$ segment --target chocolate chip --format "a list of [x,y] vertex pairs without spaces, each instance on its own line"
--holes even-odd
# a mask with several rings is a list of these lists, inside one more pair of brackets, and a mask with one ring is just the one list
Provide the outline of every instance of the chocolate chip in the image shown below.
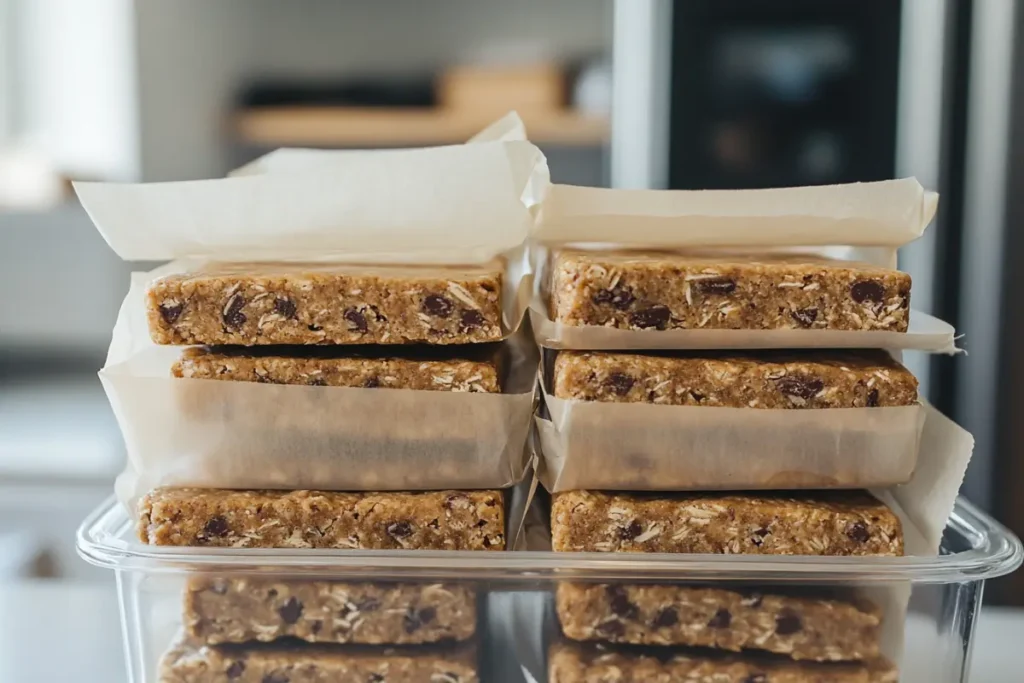
[[877,407],[879,399],[879,393],[877,388],[874,388],[869,391],[867,398],[866,405],[869,407]]
[[846,535],[852,540],[859,543],[866,543],[870,538],[870,534],[866,525],[861,520],[849,525],[846,531]]
[[381,386],[380,382],[378,377],[374,376],[366,379],[363,385],[364,388],[377,388]]
[[310,379],[308,383],[311,386],[327,386],[327,382],[321,377],[315,377]]
[[172,304],[162,303],[159,307],[160,314],[164,321],[169,325],[174,323],[182,313],[184,305],[180,303],[178,304]]
[[635,382],[634,378],[626,374],[618,372],[610,373],[605,383],[614,393],[620,396],[624,396],[628,394]]
[[436,518],[430,521],[427,525],[430,528],[434,529],[438,529],[439,527],[439,520]]
[[760,673],[755,673],[745,678],[741,683],[768,683],[768,679],[766,674]]
[[364,333],[368,330],[368,326],[366,318],[363,313],[355,308],[349,308],[343,312],[344,319],[350,323],[350,330]]
[[234,679],[241,676],[245,669],[245,661],[237,660],[230,664],[225,673],[228,679]]
[[371,673],[367,680],[368,683],[380,683],[385,681],[385,677],[378,673]]
[[673,607],[666,607],[659,612],[653,622],[653,627],[658,628],[667,628],[675,625],[679,622],[677,610]]
[[262,678],[261,683],[289,683],[290,680],[286,674],[282,672],[273,672],[266,675]]
[[656,305],[646,309],[632,313],[630,317],[630,322],[633,326],[644,329],[651,328],[655,328],[659,330],[664,330],[669,322],[671,316],[670,311],[666,306],[660,305]]
[[776,617],[776,634],[782,636],[795,634],[802,630],[802,623],[799,617],[791,612],[787,611],[783,611]]
[[436,610],[432,607],[428,607],[418,611],[412,608],[409,608],[403,618],[403,626],[406,633],[410,634],[418,630],[424,625],[434,620],[436,616]]
[[816,320],[818,312],[817,308],[812,307],[795,310],[791,313],[792,317],[803,327],[811,327]]
[[637,520],[633,520],[625,527],[621,527],[618,532],[620,539],[625,540],[632,540],[640,536],[643,532],[642,525]]
[[303,603],[293,596],[289,598],[287,602],[282,607],[277,610],[282,620],[287,624],[295,624],[303,613]]
[[623,586],[615,586],[608,586],[607,591],[610,608],[613,614],[626,619],[636,619],[638,615],[638,607],[630,601],[627,593]]
[[274,588],[270,588],[267,593],[268,597],[273,598],[277,596],[279,592]]
[[321,326],[314,324],[310,324],[306,326],[309,331],[320,331],[323,329]]
[[690,390],[689,393],[691,397],[695,402],[699,403],[703,401],[705,397],[704,395],[696,391]]
[[317,620],[312,623],[311,628],[311,632],[315,635],[321,632],[323,626],[323,622],[321,620]]
[[767,528],[760,528],[754,532],[754,536],[750,539],[755,546],[760,547],[763,543],[763,538],[771,533]]
[[731,623],[731,613],[726,609],[720,608],[708,622],[708,627],[713,628],[728,628]]
[[386,530],[389,535],[395,538],[404,538],[412,535],[413,531],[411,524],[407,521],[400,521],[398,522],[394,522],[388,525]]
[[862,280],[853,284],[851,288],[851,297],[858,303],[864,303],[869,301],[881,304],[884,300],[885,290],[882,284],[873,280]]
[[242,313],[242,309],[245,305],[245,301],[242,296],[236,294],[231,300],[223,312],[223,321],[228,327],[239,328],[247,321],[247,317]]
[[613,620],[599,624],[596,628],[597,632],[602,635],[609,638],[620,637],[625,634],[625,625],[619,621]]
[[787,395],[794,396],[807,400],[811,399],[819,393],[824,388],[824,384],[822,380],[815,378],[806,378],[790,376],[779,378],[776,383],[780,392]]
[[422,304],[422,310],[426,313],[433,316],[441,318],[448,318],[455,308],[453,302],[445,297],[434,294],[426,296]]
[[463,329],[470,330],[483,326],[485,322],[483,315],[479,312],[475,310],[466,310],[462,312],[460,319],[460,324]]
[[626,287],[619,286],[610,290],[606,289],[599,290],[592,299],[596,305],[609,304],[619,310],[627,310],[635,300],[635,298],[631,290]]
[[713,278],[706,278],[692,281],[692,285],[697,292],[709,295],[726,295],[735,291],[736,287],[736,281],[727,277],[715,277]]
[[275,312],[283,316],[287,319],[295,319],[297,311],[295,303],[287,298],[275,298],[274,308]]
[[210,518],[204,526],[204,533],[206,536],[223,537],[227,535],[230,530],[229,525],[225,517],[220,515],[215,516]]

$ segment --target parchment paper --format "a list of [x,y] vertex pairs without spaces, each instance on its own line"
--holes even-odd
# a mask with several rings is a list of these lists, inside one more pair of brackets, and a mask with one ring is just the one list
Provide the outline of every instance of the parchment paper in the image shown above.
[[498,141],[413,150],[368,152],[332,156],[329,163],[290,173],[269,173],[211,180],[142,184],[75,183],[79,198],[108,244],[125,260],[165,260],[191,258],[225,261],[319,261],[381,263],[481,263],[523,245],[533,220],[523,196],[532,182],[542,182],[547,176],[546,162],[538,149],[526,141]]
[[757,245],[784,247],[844,245],[897,248],[919,237],[935,215],[939,195],[924,190],[914,178],[842,185],[761,190],[698,191],[631,190],[590,188],[551,184],[532,237],[539,242],[551,245],[575,243],[612,243],[624,248],[750,247]]

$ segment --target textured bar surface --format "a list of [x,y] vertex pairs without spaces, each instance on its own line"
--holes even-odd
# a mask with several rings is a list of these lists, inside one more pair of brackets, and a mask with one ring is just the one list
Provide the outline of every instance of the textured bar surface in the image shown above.
[[555,551],[768,554],[857,556],[861,555],[903,555],[903,535],[899,519],[888,507],[865,491],[831,491],[796,495],[785,493],[722,494],[678,493],[640,494],[587,491],[569,491],[552,495],[552,544]]
[[881,660],[867,663],[836,663],[796,662],[777,657],[726,655],[705,652],[637,650],[557,643],[549,651],[549,683],[673,683],[679,681],[690,683],[896,683],[899,673],[892,664]]
[[160,663],[160,683],[468,683],[476,683],[479,679],[475,651],[472,647],[446,648],[415,647],[411,648],[382,648],[298,645],[287,643],[208,646],[180,643],[166,653]]
[[505,546],[503,497],[501,491],[439,491],[408,493],[351,493],[308,491],[241,491],[217,489],[164,488],[151,491],[140,502],[139,539],[152,545],[284,548],[418,549],[447,550],[503,550]]
[[573,326],[593,325],[627,329],[811,329],[907,331],[909,320],[911,277],[905,273],[869,265],[807,256],[702,256],[665,253],[595,252],[564,251],[553,257],[550,287],[550,315],[554,321]]
[[408,343],[453,344],[495,341],[502,337],[502,273],[500,263],[482,267],[414,267],[299,264],[211,264],[200,271],[164,277],[153,282],[147,291],[147,310],[151,338],[158,344],[192,345],[341,344],[403,344]]
[[555,397],[589,401],[654,403],[658,404],[776,409],[877,407],[914,405],[918,400],[917,379],[884,351],[810,351],[803,352],[767,352],[745,354],[708,352],[665,355],[564,351],[555,358],[553,384]]
[[352,355],[332,349],[299,347],[247,348],[233,347],[187,348],[172,368],[173,376],[180,378],[213,379],[299,385],[405,389],[500,393],[499,364],[499,347],[487,345],[483,353],[474,353],[472,348],[459,347],[468,355],[477,358],[443,357],[428,353],[403,357],[392,356]]
[[787,655],[796,660],[831,661],[863,661],[878,658],[882,613],[877,606],[864,600],[772,594],[698,586],[559,583],[556,594],[556,611],[564,634],[573,640],[598,641],[637,645],[678,645],[708,647],[730,651],[757,650]]
[[415,644],[452,640],[463,641],[473,636],[476,630],[477,614],[476,592],[466,586],[447,584],[346,583],[333,581],[291,581],[241,577],[204,578],[190,580],[185,594],[184,623],[187,634],[199,642],[207,644],[237,643],[249,641],[267,642],[288,636],[315,643],[394,644]]

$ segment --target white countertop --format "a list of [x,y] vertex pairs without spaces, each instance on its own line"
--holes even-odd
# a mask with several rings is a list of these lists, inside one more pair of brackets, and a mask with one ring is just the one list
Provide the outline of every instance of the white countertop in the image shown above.
[[[34,581],[0,584],[0,680],[4,683],[51,683],[55,681],[75,681],[79,683],[126,683],[118,609],[113,579],[104,583],[73,583]],[[1020,683],[1024,669],[1024,610],[987,608],[982,611],[976,636],[971,681],[978,683]],[[928,653],[910,653],[911,656],[928,656]]]

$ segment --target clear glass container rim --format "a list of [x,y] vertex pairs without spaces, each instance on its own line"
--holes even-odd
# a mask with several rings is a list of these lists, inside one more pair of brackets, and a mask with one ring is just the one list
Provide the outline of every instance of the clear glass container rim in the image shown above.
[[988,579],[1008,574],[1020,566],[1024,557],[1021,541],[1002,525],[963,498],[958,499],[945,529],[960,536],[968,547],[963,551],[932,556],[876,557],[835,557],[736,555],[682,555],[627,553],[567,553],[524,551],[511,552],[319,549],[275,549],[148,546],[132,538],[134,526],[123,507],[111,496],[95,510],[81,524],[76,537],[78,553],[91,564],[112,569],[161,573],[228,571],[235,573],[270,572],[316,576],[372,576],[387,579],[535,580],[572,578],[596,580],[674,580],[827,581],[946,583]]

